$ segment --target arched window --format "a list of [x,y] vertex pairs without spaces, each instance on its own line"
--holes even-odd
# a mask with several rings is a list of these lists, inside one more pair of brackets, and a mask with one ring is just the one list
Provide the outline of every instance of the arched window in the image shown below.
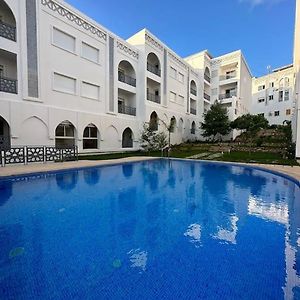
[[89,124],[84,130],[83,135],[83,149],[97,149],[98,147],[98,131],[97,127],[93,124]]
[[193,120],[191,127],[191,134],[195,134],[196,130],[196,125],[194,121]]
[[170,132],[173,133],[175,132],[176,126],[176,118],[173,116],[170,121]]
[[124,60],[120,62],[118,68],[118,79],[119,81],[130,85],[135,87],[136,85],[136,76],[135,71],[132,65],[127,61]]
[[132,148],[133,146],[133,134],[131,129],[130,128],[126,128],[123,132],[122,137],[122,148]]
[[15,18],[12,11],[6,3],[2,0],[0,0],[0,10],[1,14],[0,25],[1,25],[0,36],[13,41],[16,41],[16,23]]
[[66,121],[61,122],[57,127],[55,131],[55,146],[58,148],[65,148],[74,147],[75,145],[75,129],[74,125],[70,122],[66,120]]
[[208,82],[210,83],[211,78],[210,77],[210,72],[208,67],[206,67],[205,70],[204,75],[204,79]]
[[197,96],[197,89],[196,84],[194,80],[192,80],[190,84],[190,93],[195,96]]
[[9,125],[6,121],[5,119],[0,116],[0,150],[5,150],[10,149],[11,145],[10,134],[10,129]]
[[161,76],[161,69],[159,60],[157,55],[152,52],[148,54],[147,59],[147,70],[152,73],[157,74],[155,75]]
[[155,111],[151,113],[150,117],[150,121],[149,126],[151,130],[156,131],[158,130],[158,117],[156,112]]

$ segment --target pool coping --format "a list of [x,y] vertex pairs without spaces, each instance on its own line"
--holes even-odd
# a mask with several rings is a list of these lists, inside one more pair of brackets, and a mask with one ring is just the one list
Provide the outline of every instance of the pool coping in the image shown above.
[[70,171],[104,166],[109,166],[121,164],[157,160],[170,160],[185,161],[189,162],[194,161],[210,164],[218,164],[236,166],[241,166],[269,172],[286,178],[293,181],[300,187],[300,167],[298,166],[271,165],[265,164],[243,163],[237,162],[230,162],[209,160],[178,158],[164,158],[160,157],[138,156],[136,157],[129,157],[117,159],[103,160],[83,160],[70,162],[41,164],[21,165],[15,165],[3,167],[0,168],[0,180],[4,179],[48,173],[58,173]]
[[[300,167],[298,166],[277,165],[265,164],[246,163],[222,161],[208,160],[192,159],[180,158],[169,158],[173,160],[186,161],[197,161],[202,163],[211,164],[228,165],[241,167],[258,170],[263,171],[283,177],[292,181],[298,185],[300,188]],[[298,171],[297,174],[289,172],[290,169],[295,169]],[[283,169],[287,169],[288,170],[283,170]]]

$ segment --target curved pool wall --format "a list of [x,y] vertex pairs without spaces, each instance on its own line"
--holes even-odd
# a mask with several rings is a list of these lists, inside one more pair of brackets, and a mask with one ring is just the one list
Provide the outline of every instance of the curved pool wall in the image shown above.
[[298,184],[286,177],[255,168],[236,165],[208,163],[180,160],[157,160],[106,166],[0,179],[0,299],[195,299],[300,299],[300,188]]

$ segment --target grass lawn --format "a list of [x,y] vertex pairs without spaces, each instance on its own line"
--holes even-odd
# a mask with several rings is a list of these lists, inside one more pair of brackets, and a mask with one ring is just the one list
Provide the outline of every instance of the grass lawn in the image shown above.
[[297,165],[297,164],[296,160],[291,160],[282,158],[282,156],[278,153],[252,152],[254,153],[235,151],[237,152],[226,153],[221,157],[217,160],[224,161],[254,163],[271,164],[292,165]]
[[[283,159],[281,155],[277,153],[253,152],[252,153],[246,152],[236,151],[231,153],[225,152],[222,156],[218,158],[214,158],[213,160],[233,162],[257,163],[266,164],[296,165],[298,165],[296,160]],[[142,156],[161,157],[161,152],[153,152],[147,153],[139,151],[135,151],[133,152],[113,153],[107,154],[87,155],[79,157],[79,160],[102,160],[115,159],[129,157],[138,156]],[[181,150],[179,146],[171,152],[170,157],[177,158],[184,158],[192,156],[198,154],[202,152],[208,152],[198,149],[187,149],[186,147]],[[207,157],[202,157],[201,159],[205,160]],[[214,152],[209,152],[212,154]]]

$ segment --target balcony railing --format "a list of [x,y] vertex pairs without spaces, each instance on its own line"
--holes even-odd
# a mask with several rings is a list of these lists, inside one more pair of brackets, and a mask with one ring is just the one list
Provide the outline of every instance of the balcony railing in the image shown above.
[[5,23],[1,21],[0,22],[0,36],[1,36],[7,39],[14,41],[16,41],[16,27],[12,25]]
[[118,73],[118,79],[119,81],[135,87],[136,87],[136,79],[130,76],[123,74],[125,73],[119,72]]
[[147,70],[152,73],[155,74],[160,77],[161,75],[161,71],[157,66],[153,65],[152,64],[147,62]]
[[208,100],[209,101],[210,101],[210,97],[211,98],[209,94],[208,96],[208,94],[204,92],[204,99]]
[[197,92],[195,88],[194,90],[191,86],[190,91],[190,93],[194,95],[195,96],[197,96]]
[[136,116],[136,108],[128,106],[122,105],[118,105],[118,112],[122,114],[133,115],[131,116]]
[[157,95],[151,93],[147,93],[147,100],[157,103],[160,103],[160,97],[161,96]]
[[204,74],[204,79],[208,82],[210,83],[211,82],[211,78],[206,74]]
[[231,79],[236,78],[236,73],[232,73],[232,74],[221,75],[220,77],[220,81]]
[[191,114],[196,115],[196,109],[192,108],[190,108],[190,112]]
[[220,94],[219,96],[219,100],[227,99],[232,98],[232,97],[237,95],[237,92],[235,91],[231,91],[230,93]]
[[0,77],[0,91],[3,92],[17,94],[17,80],[13,79],[11,79],[4,77]]

